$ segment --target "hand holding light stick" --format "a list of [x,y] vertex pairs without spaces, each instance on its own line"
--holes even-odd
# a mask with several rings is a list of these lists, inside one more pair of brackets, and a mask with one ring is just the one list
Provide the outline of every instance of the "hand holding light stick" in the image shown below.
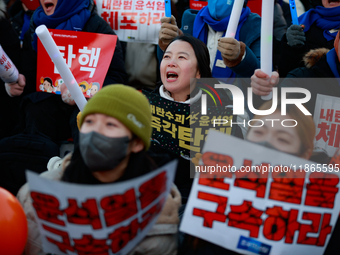
[[236,38],[235,37],[236,33],[242,10],[244,4],[244,0],[235,0],[233,4],[233,6],[230,18],[225,36],[226,37]]
[[18,81],[18,77],[19,73],[16,67],[0,45],[0,78],[6,83],[14,83]]
[[56,67],[62,78],[66,86],[70,92],[80,111],[82,111],[87,102],[78,84],[70,70],[66,64],[66,62],[63,58],[56,44],[50,34],[46,26],[44,25],[39,25],[35,31]]
[[[260,47],[261,55],[261,60],[260,62],[261,70],[265,73],[271,77],[272,73],[272,57],[273,43],[272,45],[273,37],[273,27],[274,5],[274,0],[262,0],[262,4],[261,37],[261,49]],[[272,97],[272,91],[270,94],[266,96],[261,96],[262,100],[270,100]]]

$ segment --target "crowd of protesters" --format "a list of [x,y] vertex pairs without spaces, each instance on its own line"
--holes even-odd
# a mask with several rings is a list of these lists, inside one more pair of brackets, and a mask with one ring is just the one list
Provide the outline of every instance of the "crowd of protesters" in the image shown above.
[[[198,89],[192,81],[201,78],[211,78],[218,83],[232,83],[239,78],[249,78],[249,84],[235,82],[246,95],[249,86],[253,93],[254,103],[261,111],[270,108],[272,101],[267,102],[260,96],[267,96],[275,86],[280,88],[296,86],[308,89],[312,98],[305,106],[313,116],[318,94],[340,97],[339,80],[333,79],[324,84],[291,81],[291,78],[340,78],[339,28],[340,24],[340,2],[327,0],[296,1],[300,7],[299,25],[292,25],[288,4],[282,0],[275,1],[273,41],[273,73],[269,75],[260,70],[261,16],[248,6],[257,0],[245,0],[234,39],[225,37],[234,0],[208,0],[207,5],[200,10],[189,9],[189,1],[172,1],[172,17],[161,17],[158,45],[118,41],[101,89],[87,103],[81,113],[65,85],[61,85],[61,95],[36,91],[37,66],[45,64],[38,61],[36,27],[43,24],[50,29],[55,29],[115,35],[115,31],[98,14],[95,0],[0,0],[0,44],[19,71],[18,81],[11,83],[0,82],[1,125],[0,130],[0,161],[2,165],[0,185],[18,197],[22,204],[29,222],[28,239],[24,254],[43,254],[39,231],[34,217],[24,170],[30,169],[42,174],[46,178],[65,182],[92,185],[125,181],[148,173],[174,159],[178,161],[173,187],[157,222],[148,235],[129,254],[239,254],[203,240],[183,233],[178,230],[193,182],[190,176],[190,168],[196,161],[181,156],[151,142],[152,120],[150,106],[144,95],[137,90],[145,89],[164,99],[182,104],[199,105],[203,90]],[[239,138],[305,159],[328,164],[332,155],[313,151],[316,128],[311,116],[306,116],[295,106],[287,109],[288,118],[297,119],[299,124],[291,130],[276,125],[250,128],[237,133]],[[338,222],[324,254],[338,254],[340,249],[338,240],[340,232]],[[68,140],[74,146],[69,155],[60,155],[59,147]],[[222,89],[219,93],[222,99],[232,105],[233,97]],[[45,158],[32,156],[32,151],[39,147]],[[278,109],[268,117],[281,120],[279,104]],[[254,117],[248,108],[242,118],[247,119]],[[137,125],[127,118],[127,114],[132,114]],[[21,155],[22,162],[10,154]],[[51,161],[59,163],[51,166]],[[20,143],[19,149],[14,146]]]

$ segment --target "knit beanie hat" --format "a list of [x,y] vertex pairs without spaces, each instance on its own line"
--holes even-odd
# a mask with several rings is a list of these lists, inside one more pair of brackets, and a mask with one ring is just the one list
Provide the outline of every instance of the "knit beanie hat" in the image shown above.
[[88,114],[101,113],[116,118],[126,126],[129,130],[143,141],[146,151],[150,146],[150,142],[152,130],[151,123],[151,111],[149,103],[146,97],[142,93],[131,87],[119,84],[109,85],[104,87],[93,96],[84,107],[80,119],[80,126],[82,125],[85,118]]

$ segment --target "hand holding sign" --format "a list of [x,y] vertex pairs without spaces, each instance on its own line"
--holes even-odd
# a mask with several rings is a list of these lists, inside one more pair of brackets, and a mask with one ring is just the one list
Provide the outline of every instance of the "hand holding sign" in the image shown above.
[[62,99],[64,103],[71,105],[75,105],[75,102],[70,92],[67,88],[65,84],[62,84],[60,88]]
[[25,85],[26,85],[26,79],[24,75],[20,74],[18,75],[18,79],[16,82],[10,83],[5,83],[5,87],[7,94],[11,97],[19,96],[23,93]]

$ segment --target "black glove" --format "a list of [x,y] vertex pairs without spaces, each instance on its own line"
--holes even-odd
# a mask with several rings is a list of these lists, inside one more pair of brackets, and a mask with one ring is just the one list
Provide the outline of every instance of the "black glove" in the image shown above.
[[306,40],[305,34],[303,31],[303,27],[299,25],[291,25],[288,29],[286,33],[286,35],[287,41],[289,46],[304,45]]

